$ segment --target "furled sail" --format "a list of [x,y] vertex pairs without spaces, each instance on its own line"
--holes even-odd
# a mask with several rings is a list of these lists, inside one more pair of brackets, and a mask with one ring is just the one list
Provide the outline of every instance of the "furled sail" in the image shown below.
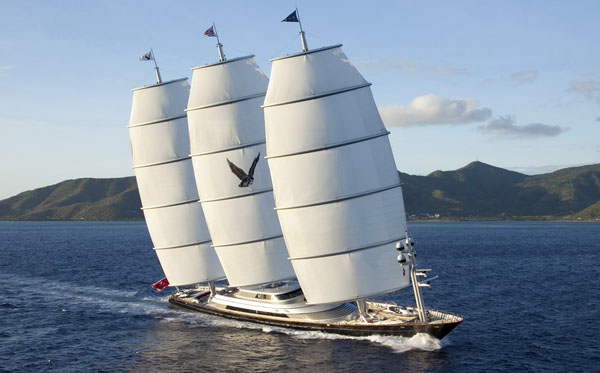
[[252,55],[196,67],[193,71],[192,86],[187,110],[189,123],[192,159],[200,198],[214,246],[231,286],[247,286],[267,283],[296,277],[289,261],[279,222],[274,207],[272,184],[268,166],[264,158],[266,153],[263,111],[261,107],[268,82],[267,78],[256,64]]
[[188,128],[185,110],[190,88],[186,78],[172,81],[134,89],[132,109],[129,128],[132,149],[133,163],[146,222],[158,257],[165,274],[172,286],[186,285],[221,279],[225,276],[212,244],[201,206],[198,202],[198,196],[190,157]]
[[401,185],[388,138],[388,133],[379,115],[371,93],[370,86],[345,56],[339,45],[273,59],[271,76],[264,104],[266,125],[267,157],[272,176],[277,210],[293,266],[308,302],[313,304],[353,300],[394,291],[409,285],[409,269],[398,264],[395,243],[405,237],[406,221]]

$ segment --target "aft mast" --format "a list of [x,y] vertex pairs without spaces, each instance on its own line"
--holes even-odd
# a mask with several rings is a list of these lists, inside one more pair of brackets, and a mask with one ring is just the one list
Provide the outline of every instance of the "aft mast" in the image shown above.
[[[387,131],[379,115],[370,90],[370,85],[351,64],[338,45],[309,50],[301,28],[303,52],[272,59],[272,73],[264,103],[267,139],[267,157],[272,174],[276,206],[293,266],[308,302],[314,304],[348,301],[357,301],[359,308],[365,309],[363,299],[392,292],[408,286],[410,282],[410,267],[397,261],[396,242],[405,240],[406,222],[401,184],[393,157]],[[300,23],[297,10],[282,21]]]

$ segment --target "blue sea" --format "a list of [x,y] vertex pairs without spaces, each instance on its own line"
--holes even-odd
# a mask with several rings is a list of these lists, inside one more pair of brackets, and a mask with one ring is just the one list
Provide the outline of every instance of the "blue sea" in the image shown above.
[[[387,337],[353,338],[318,333],[292,331],[227,320],[173,308],[167,303],[168,291],[157,292],[149,286],[163,277],[144,222],[0,222],[0,371],[19,372],[141,371],[146,372],[184,371],[228,372],[251,371],[361,372],[380,371],[437,372],[494,371],[562,371],[588,372],[600,370],[600,223],[566,222],[410,222],[409,230],[415,239],[420,268],[433,268],[433,275],[440,275],[424,293],[425,306],[460,314],[466,320],[441,341],[421,336],[411,338]],[[402,304],[413,303],[410,290],[387,297]]]

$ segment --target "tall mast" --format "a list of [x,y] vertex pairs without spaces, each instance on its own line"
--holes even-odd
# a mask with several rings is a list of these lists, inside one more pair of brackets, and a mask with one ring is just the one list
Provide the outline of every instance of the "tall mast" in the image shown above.
[[215,25],[213,21],[213,28],[215,35],[215,36],[217,39],[217,48],[220,62],[222,62],[226,59],[222,49],[222,44],[221,44],[219,39],[217,30]]
[[157,85],[158,84],[162,83],[161,74],[160,76],[159,68],[158,68],[155,56],[153,52],[153,49],[151,49],[151,55],[155,65],[155,72],[157,81]]
[[296,14],[297,16],[300,29],[300,35],[302,44],[303,52],[309,51],[308,50],[308,48],[305,36],[305,34],[302,28],[301,21],[299,15],[298,9],[296,7]]
[[[426,284],[420,284],[418,281],[418,276],[427,276],[426,273],[429,270],[418,270],[415,257],[414,247],[414,241],[409,236],[407,231],[404,245],[400,242],[397,243],[396,247],[399,252],[398,261],[401,264],[407,263],[410,267],[410,277],[413,289],[417,309],[420,321],[428,322],[420,288],[422,286],[429,286]],[[402,253],[406,251],[406,255]]]

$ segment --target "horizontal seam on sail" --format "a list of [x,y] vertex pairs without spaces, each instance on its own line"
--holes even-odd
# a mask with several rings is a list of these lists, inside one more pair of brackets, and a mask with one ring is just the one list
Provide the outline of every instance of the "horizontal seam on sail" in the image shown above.
[[181,79],[170,80],[172,81],[163,82],[145,86],[132,89],[132,91],[142,90],[145,89],[166,85],[177,82],[186,80],[189,78],[179,78]]
[[193,243],[177,245],[161,247],[154,247],[154,250],[165,250],[181,248],[198,245],[209,243],[212,241],[210,240],[204,240],[206,241],[201,241]]
[[241,198],[254,195],[271,192],[273,191],[273,187],[268,189],[259,190],[239,195],[224,197],[217,198],[204,200],[201,200],[198,202],[203,203],[219,201],[234,199]]
[[182,157],[180,158],[163,161],[146,164],[139,165],[135,165],[131,168],[135,169],[148,167],[178,162],[190,159],[191,157],[189,156],[185,156],[187,157]]
[[238,57],[231,59],[226,60],[207,64],[198,66],[191,68],[192,72],[194,70],[215,66],[221,65],[225,64],[238,61],[245,59],[253,58],[255,55],[251,54],[253,55],[250,55]]
[[287,259],[292,260],[296,260],[315,259],[346,254],[370,249],[406,239],[406,235],[402,237],[396,238],[380,242],[366,246],[343,251],[341,252],[331,253],[319,255],[310,256],[302,257],[294,257],[296,258],[290,257]]
[[354,86],[348,87],[330,91],[319,94],[314,95],[288,101],[270,104],[266,104],[261,106],[263,108],[267,108],[271,107],[284,105],[301,102],[320,98],[334,95],[363,88],[372,85],[372,84],[368,82]]
[[271,240],[284,237],[282,236],[284,235],[277,235],[275,236],[267,237],[259,239],[249,241],[233,243],[215,245],[214,243],[212,247],[216,248],[223,247],[241,245]]
[[278,211],[283,210],[310,207],[321,205],[348,200],[365,196],[382,192],[399,187],[403,186],[403,183],[399,183],[393,185],[375,189],[336,198],[337,199],[332,199],[324,201],[307,204],[293,206],[281,207],[277,207],[274,209]]
[[182,115],[172,117],[164,118],[146,122],[131,124],[130,124],[126,127],[130,128],[155,124],[160,123],[171,121],[184,118],[187,117],[187,113]]
[[190,204],[195,203],[199,201],[198,199],[193,199],[195,200],[191,200],[174,203],[161,205],[152,206],[144,207],[140,208],[143,210],[154,209],[160,208],[171,207],[179,205]]
[[261,141],[247,144],[243,144],[227,148],[212,151],[199,153],[190,154],[190,157],[194,157],[208,155],[235,150],[241,149],[258,145],[264,144],[267,142],[263,140]]
[[384,132],[380,133],[359,138],[345,141],[324,146],[318,148],[314,148],[300,151],[291,153],[275,155],[267,155],[264,159],[270,159],[279,158],[298,155],[330,149],[340,147],[374,139],[380,137],[389,135],[390,134],[389,130]]
[[185,112],[195,111],[198,110],[221,106],[234,103],[253,99],[261,97],[266,95],[266,92],[262,93],[261,93],[242,97],[234,99],[219,102],[207,105],[206,105],[190,108],[185,109]]
[[343,46],[343,44],[335,44],[337,45],[328,46],[316,49],[314,49],[284,56],[273,58],[270,61],[272,62],[285,59],[292,58],[300,56],[319,52],[327,50],[332,49],[338,48]]

